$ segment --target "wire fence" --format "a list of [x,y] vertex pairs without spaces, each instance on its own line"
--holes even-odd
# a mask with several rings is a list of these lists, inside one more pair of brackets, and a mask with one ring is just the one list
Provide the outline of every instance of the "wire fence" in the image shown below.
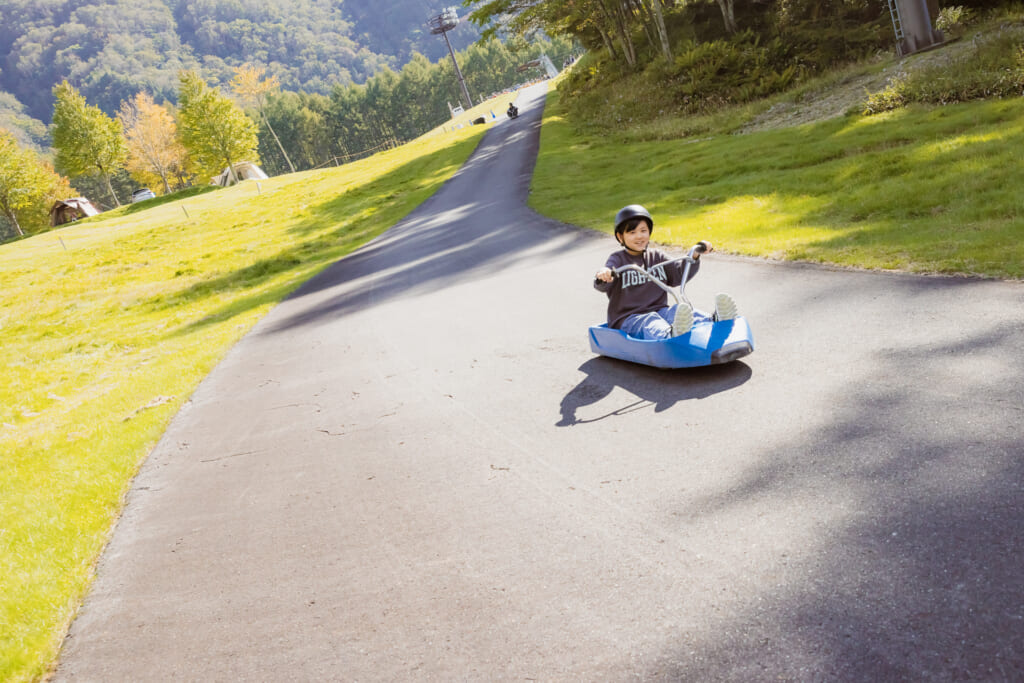
[[346,163],[364,158],[382,150],[392,149],[400,146],[404,143],[394,138],[390,138],[373,147],[358,152],[335,156],[316,166],[311,168],[315,170],[330,165],[339,166]]

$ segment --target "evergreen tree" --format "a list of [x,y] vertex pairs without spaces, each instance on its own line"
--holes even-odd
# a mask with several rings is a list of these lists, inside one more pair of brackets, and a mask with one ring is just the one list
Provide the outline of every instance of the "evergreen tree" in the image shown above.
[[[284,92],[269,97],[266,110],[268,119],[279,133],[282,144],[293,151],[292,158],[297,168],[305,170],[329,163],[339,153],[332,142],[327,123],[327,118],[330,108],[330,99],[324,95]],[[270,166],[282,174],[286,169],[273,153],[277,146],[270,136],[261,132],[260,142],[265,167]]]

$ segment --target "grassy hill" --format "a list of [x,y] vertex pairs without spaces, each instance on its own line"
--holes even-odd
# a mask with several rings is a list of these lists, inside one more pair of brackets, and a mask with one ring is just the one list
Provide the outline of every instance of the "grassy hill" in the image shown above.
[[1021,279],[1024,275],[1024,209],[1017,190],[1024,182],[1020,150],[1024,149],[1024,99],[956,104],[938,109],[912,108],[876,117],[841,117],[794,127],[739,135],[718,133],[692,140],[623,142],[577,132],[569,123],[556,95],[546,115],[530,204],[540,212],[570,223],[610,232],[615,210],[629,203],[643,203],[656,218],[655,240],[682,245],[709,238],[721,250],[773,259],[805,260],[844,266]]
[[617,122],[631,108],[669,111],[659,90],[637,85],[642,75],[601,84],[586,94],[589,101],[605,101],[603,110],[581,117],[578,102],[566,103],[558,93],[549,102],[530,202],[538,211],[569,223],[609,231],[617,208],[640,202],[654,213],[656,240],[680,245],[710,238],[720,250],[774,259],[798,259],[845,266],[1018,279],[1024,277],[1024,208],[1017,189],[1024,181],[1024,97],[1024,13],[1007,10],[939,48],[900,59],[886,54],[830,73],[778,95],[699,116],[666,114],[628,124]]

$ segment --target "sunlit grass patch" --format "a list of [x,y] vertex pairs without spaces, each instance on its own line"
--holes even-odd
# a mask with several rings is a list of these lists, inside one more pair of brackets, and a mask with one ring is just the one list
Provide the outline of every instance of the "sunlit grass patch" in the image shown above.
[[686,245],[704,239],[718,245],[729,245],[729,250],[742,251],[746,247],[763,249],[770,256],[782,258],[790,251],[801,246],[818,234],[819,227],[805,225],[805,216],[820,210],[819,200],[810,196],[782,197],[776,193],[762,196],[738,196],[695,207],[684,213],[673,211],[672,207],[655,204],[652,210],[666,227],[658,232],[658,240],[668,243]]

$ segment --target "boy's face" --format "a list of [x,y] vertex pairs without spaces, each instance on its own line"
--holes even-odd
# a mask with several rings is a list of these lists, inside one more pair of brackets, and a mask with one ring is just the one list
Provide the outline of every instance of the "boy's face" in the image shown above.
[[634,228],[625,230],[621,235],[621,242],[628,252],[634,255],[641,254],[647,248],[650,238],[650,228],[646,221],[642,221]]

